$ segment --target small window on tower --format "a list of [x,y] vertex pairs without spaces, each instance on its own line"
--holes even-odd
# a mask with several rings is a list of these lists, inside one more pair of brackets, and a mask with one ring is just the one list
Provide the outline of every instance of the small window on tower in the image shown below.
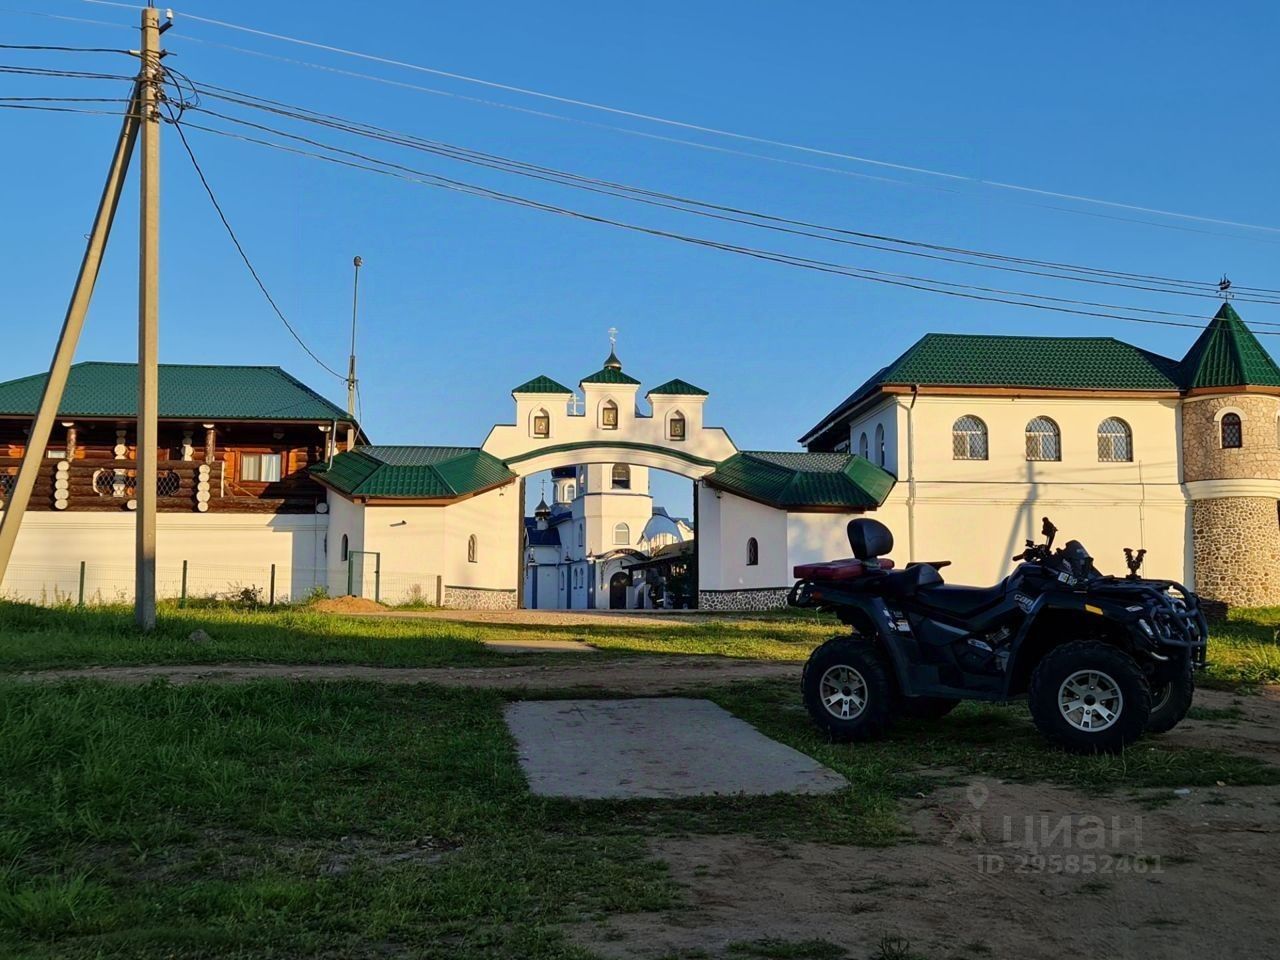
[[601,426],[605,429],[617,429],[618,425],[618,407],[616,403],[610,400],[605,402],[601,410]]
[[629,465],[625,464],[615,464],[612,469],[611,480],[613,489],[629,490],[631,487],[631,473]]
[[1221,448],[1226,449],[1242,448],[1242,424],[1240,416],[1234,413],[1226,413],[1221,420]]
[[685,417],[680,412],[673,414],[669,421],[669,438],[672,440],[684,440],[686,436],[686,422]]

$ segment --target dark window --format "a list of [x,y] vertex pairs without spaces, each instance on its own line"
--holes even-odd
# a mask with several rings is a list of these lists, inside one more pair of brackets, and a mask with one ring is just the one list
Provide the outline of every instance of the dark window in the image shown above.
[[612,469],[612,489],[630,490],[631,486],[631,474],[630,467],[625,464],[615,464]]
[[341,560],[344,562],[348,560],[349,544],[348,535],[344,534],[341,541]]
[[1221,420],[1221,446],[1225,449],[1242,448],[1242,424],[1240,416],[1234,413],[1226,413]]
[[755,566],[759,564],[759,548],[757,539],[753,537],[748,539],[747,544],[747,558],[746,562],[748,566]]

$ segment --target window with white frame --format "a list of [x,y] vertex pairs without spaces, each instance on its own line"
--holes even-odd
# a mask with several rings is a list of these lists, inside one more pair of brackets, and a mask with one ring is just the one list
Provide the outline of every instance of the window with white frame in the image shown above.
[[1129,462],[1133,460],[1133,447],[1131,430],[1126,421],[1115,417],[1105,419],[1099,424],[1097,440],[1098,446],[1098,461],[1103,462]]
[[276,482],[281,480],[282,472],[283,458],[281,454],[241,454],[240,479],[244,481],[265,482]]
[[614,528],[613,535],[613,542],[615,546],[626,546],[630,544],[630,536],[629,525],[626,523],[617,523]]
[[962,460],[988,460],[988,434],[986,424],[979,418],[972,415],[965,415],[955,421],[952,428],[953,446],[953,459]]
[[1061,443],[1059,427],[1051,418],[1040,416],[1031,420],[1027,425],[1025,433],[1026,457],[1027,461],[1059,461],[1061,457]]
[[1221,440],[1221,448],[1226,449],[1237,449],[1243,446],[1242,420],[1238,414],[1230,412],[1223,415],[1220,422]]

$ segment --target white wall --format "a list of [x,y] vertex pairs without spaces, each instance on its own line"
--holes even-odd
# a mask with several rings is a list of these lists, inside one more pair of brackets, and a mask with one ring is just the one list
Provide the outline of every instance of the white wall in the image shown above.
[[[784,587],[792,583],[788,561],[788,514],[784,511],[748,500],[723,491],[716,491],[700,484],[698,490],[699,590],[735,590]],[[759,545],[759,565],[747,566],[747,540],[755,537]]]
[[[325,541],[329,519],[326,515],[192,514],[160,513],[157,518],[157,590],[161,598],[177,597],[181,589],[182,561],[188,561],[188,596],[223,595],[256,586],[267,599],[272,564],[276,565],[276,599],[299,598],[326,582]],[[6,596],[40,602],[78,598],[80,561],[86,563],[86,602],[131,601],[133,595],[136,517],[134,513],[60,512],[33,511],[25,514],[13,556],[0,590]]]

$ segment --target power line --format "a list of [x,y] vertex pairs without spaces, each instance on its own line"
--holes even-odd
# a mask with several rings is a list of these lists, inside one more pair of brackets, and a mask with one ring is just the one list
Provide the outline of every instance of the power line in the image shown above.
[[[1190,221],[1280,234],[1280,227],[1184,213],[1141,205],[993,180],[818,148],[706,126],[512,85],[277,33],[192,14],[182,14],[188,19],[201,23],[356,58],[569,105],[718,136],[932,177],[1019,192]],[[109,0],[84,0],[84,2],[114,6],[130,6]]]
[[[1062,280],[1128,288],[1174,295],[1215,299],[1214,285],[1203,282],[1161,277],[1003,255],[853,230],[783,217],[602,180],[393,131],[201,82],[195,87],[212,97],[287,117],[501,171],[695,215],[832,242],[932,260]],[[197,108],[210,115],[238,123],[242,120],[205,108]],[[1276,300],[1248,297],[1247,302],[1280,303]],[[1168,313],[1164,311],[1126,307],[1141,312]],[[842,236],[832,237],[812,230],[830,231]],[[975,262],[961,257],[980,258],[991,262]],[[885,244],[895,244],[917,249],[900,249]],[[1061,271],[1084,275],[1065,275]]]
[[204,189],[238,253],[261,292],[285,327],[302,349],[323,369],[340,380],[345,380],[344,376],[325,363],[305,342],[286,317],[268,290],[244,249],[215,195],[186,137],[181,124],[171,116],[171,121]]
[[[902,287],[974,300],[1034,308],[1073,315],[1202,330],[1204,324],[1130,316],[1118,313],[1019,300],[1012,297],[1037,295],[997,290],[1000,295],[978,292],[981,288],[970,288],[973,292],[937,288],[943,281],[875,271],[849,265],[811,259],[781,252],[743,246],[635,224],[570,209],[445,178],[283,132],[267,129],[273,133],[309,143],[322,149],[357,157],[363,162],[349,160],[183,120],[181,125],[261,146],[416,183],[455,191],[596,223],[609,225],[647,235],[668,238],[695,245],[791,266]],[[1263,335],[1280,336],[1280,331],[1256,331]],[[1087,301],[1061,301],[1090,307]]]
[[115,53],[128,55],[129,51],[125,49],[115,48],[85,47],[75,46],[47,45],[17,44],[0,43],[0,49],[34,51],[93,53]]

